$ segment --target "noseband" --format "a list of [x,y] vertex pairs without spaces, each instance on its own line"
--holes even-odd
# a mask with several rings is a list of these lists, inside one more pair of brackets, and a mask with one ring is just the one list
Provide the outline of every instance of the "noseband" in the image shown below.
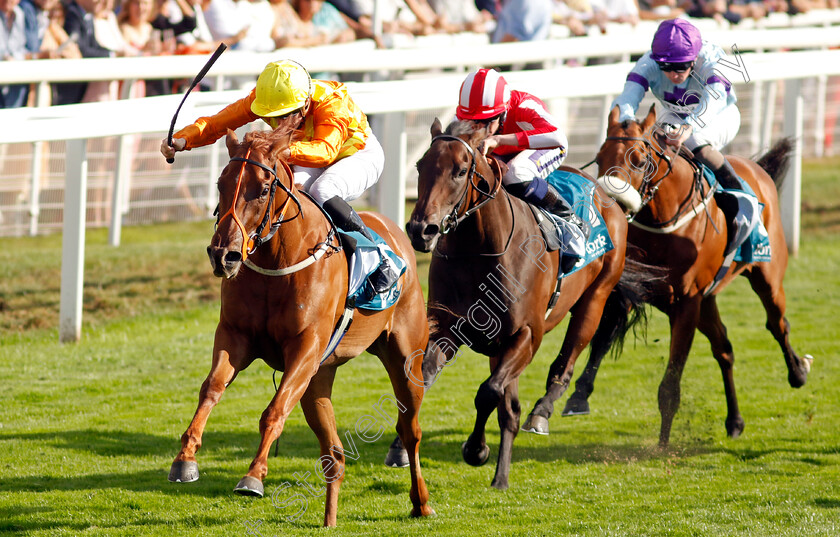
[[[665,152],[654,147],[648,138],[642,137],[618,136],[609,136],[604,140],[641,142],[646,146],[649,151],[645,153],[645,170],[656,167],[651,156],[651,152],[657,155],[661,161],[666,161],[668,165],[667,171],[654,183],[653,181],[655,174],[644,174],[641,186],[639,190],[642,197],[642,201],[640,209],[646,206],[655,196],[663,180],[671,174],[672,168],[672,160]],[[628,221],[632,221],[639,211],[635,213],[628,215]]]
[[[466,141],[459,137],[453,135],[444,134],[433,137],[432,144],[438,140],[452,140],[460,142],[468,151],[471,157],[471,162],[466,185],[464,191],[459,200],[455,205],[450,213],[443,218],[440,225],[441,233],[445,235],[457,228],[460,223],[477,211],[484,205],[494,198],[498,192],[501,185],[501,178],[499,178],[495,187],[492,192],[483,190],[475,183],[475,176],[489,184],[489,183],[483,175],[476,170],[476,160],[475,151]],[[475,205],[466,209],[462,215],[457,216],[468,197],[471,187],[485,198]]]
[[[284,185],[278,176],[276,166],[272,168],[258,161],[249,158],[251,151],[249,147],[245,157],[232,157],[229,162],[242,162],[238,177],[232,205],[224,215],[218,218],[216,223],[217,227],[226,217],[230,216],[236,224],[243,237],[243,243],[241,248],[242,260],[246,260],[248,256],[254,253],[258,247],[267,242],[274,236],[281,224],[292,220],[302,213],[301,203],[290,189]],[[236,201],[239,196],[246,163],[252,164],[268,172],[273,178],[271,183],[268,203],[263,217],[260,223],[252,234],[248,235],[244,225],[235,212]],[[280,213],[277,219],[271,223],[267,235],[262,236],[263,231],[269,224],[276,191],[278,186],[287,194],[287,198],[280,209]],[[296,215],[287,220],[283,219],[290,199],[299,207]],[[286,171],[288,177],[292,180],[293,175],[287,163],[279,161]]]

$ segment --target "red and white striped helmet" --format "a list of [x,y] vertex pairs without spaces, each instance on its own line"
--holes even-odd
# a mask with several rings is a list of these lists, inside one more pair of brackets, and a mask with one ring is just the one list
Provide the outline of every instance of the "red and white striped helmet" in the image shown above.
[[461,120],[481,120],[491,118],[506,111],[510,98],[510,89],[504,78],[495,70],[482,68],[469,74],[461,85],[458,105],[456,111],[457,118]]

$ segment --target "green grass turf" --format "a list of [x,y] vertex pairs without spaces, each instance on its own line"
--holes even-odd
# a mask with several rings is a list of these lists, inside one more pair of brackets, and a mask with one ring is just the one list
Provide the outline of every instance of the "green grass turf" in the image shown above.
[[[665,316],[654,312],[646,343],[629,341],[621,358],[602,365],[589,417],[551,419],[551,436],[518,435],[514,449],[510,489],[502,492],[490,488],[499,441],[495,416],[487,428],[492,460],[479,469],[462,462],[459,448],[474,424],[474,390],[488,374],[487,358],[468,351],[446,370],[428,393],[421,413],[423,470],[437,516],[423,520],[410,519],[408,470],[385,468],[381,463],[393,434],[389,431],[373,443],[356,442],[360,458],[347,464],[335,535],[835,536],[840,534],[840,409],[837,305],[840,257],[840,158],[805,165],[802,244],[799,257],[791,260],[785,283],[794,347],[817,357],[806,387],[789,389],[781,352],[764,326],[764,313],[746,281],[737,281],[720,296],[719,304],[736,352],[736,380],[746,429],[741,439],[727,439],[723,425],[725,405],[720,374],[704,338],[698,335],[682,381],[682,402],[667,451],[657,450],[659,416],[655,393],[664,370],[669,338]],[[297,507],[277,508],[269,497],[257,499],[235,496],[231,489],[246,471],[258,444],[258,418],[272,395],[271,372],[261,361],[239,375],[211,416],[198,458],[202,477],[196,484],[168,484],[167,471],[195,407],[198,389],[209,368],[213,332],[218,316],[218,283],[210,274],[204,251],[212,229],[212,222],[125,229],[121,247],[109,249],[102,229],[88,233],[83,338],[78,344],[59,345],[56,329],[60,259],[60,236],[5,240],[0,260],[4,273],[0,289],[0,535],[322,535],[323,498],[310,498],[304,514],[290,521]],[[349,431],[391,387],[377,359],[364,354],[339,370],[333,397],[340,432]],[[316,484],[317,443],[297,408],[289,418],[280,443],[280,457],[269,459],[268,495],[286,481],[293,486],[276,499],[304,491],[294,474],[307,472]],[[524,414],[543,393],[546,370],[563,338],[563,325],[549,335],[519,384]],[[427,270],[428,257],[421,257],[421,271]]]

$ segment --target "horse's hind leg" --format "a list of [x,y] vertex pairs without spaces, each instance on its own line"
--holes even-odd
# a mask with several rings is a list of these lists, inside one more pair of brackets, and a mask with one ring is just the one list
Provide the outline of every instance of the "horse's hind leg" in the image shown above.
[[[401,338],[402,334],[393,334],[387,352],[379,355],[387,370],[398,402],[399,414],[397,420],[397,433],[407,453],[411,482],[410,498],[413,506],[411,516],[415,517],[433,515],[434,511],[428,503],[429,493],[421,472],[419,449],[422,433],[419,423],[418,417],[425,389],[422,382],[422,360],[412,360],[418,350],[424,350],[426,343],[414,337]],[[401,339],[413,339],[414,341],[401,341]]]
[[771,266],[765,268],[766,263],[758,263],[747,275],[751,286],[761,300],[767,315],[766,327],[771,332],[783,351],[786,364],[789,372],[788,379],[791,387],[798,388],[806,383],[812,359],[808,354],[802,357],[798,356],[792,347],[789,339],[790,325],[784,315],[786,304],[786,300],[781,277],[774,277],[775,272],[779,272],[779,268]]
[[219,401],[226,388],[235,378],[239,370],[244,369],[243,361],[246,347],[244,341],[239,341],[235,335],[219,327],[216,332],[211,370],[201,386],[198,405],[192,421],[181,438],[181,449],[172,464],[168,478],[172,482],[192,482],[198,480],[199,474],[195,454],[201,446],[203,433],[211,411]]
[[727,404],[727,417],[725,423],[727,434],[731,437],[736,438],[743,432],[745,425],[739,410],[735,387],[733,370],[734,360],[734,355],[731,343],[727,336],[727,331],[720,318],[715,296],[709,296],[702,301],[698,329],[709,339],[714,358],[718,361],[722,374]]
[[[324,526],[335,526],[337,513],[339,489],[344,478],[345,458],[342,444],[337,431],[331,398],[331,393],[336,370],[334,367],[322,367],[310,382],[308,387],[301,400],[301,404],[307,423],[316,435],[320,444],[320,448],[323,479],[326,483],[326,498],[325,505]],[[291,515],[295,518],[300,515]]]

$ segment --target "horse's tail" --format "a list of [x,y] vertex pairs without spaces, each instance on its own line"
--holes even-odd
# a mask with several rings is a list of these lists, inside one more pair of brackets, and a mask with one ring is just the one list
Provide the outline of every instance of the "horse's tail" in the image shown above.
[[[591,359],[599,360],[611,350],[615,358],[622,352],[626,335],[631,329],[645,334],[648,320],[645,305],[651,303],[655,297],[663,295],[667,272],[666,268],[649,265],[635,260],[628,255],[622,276],[607,300],[600,323],[591,341]],[[628,249],[635,247],[628,245]]]
[[785,137],[776,142],[769,151],[756,160],[757,164],[767,172],[773,180],[778,192],[781,189],[783,181],[787,173],[790,164],[791,156],[794,150],[795,139],[792,137]]

